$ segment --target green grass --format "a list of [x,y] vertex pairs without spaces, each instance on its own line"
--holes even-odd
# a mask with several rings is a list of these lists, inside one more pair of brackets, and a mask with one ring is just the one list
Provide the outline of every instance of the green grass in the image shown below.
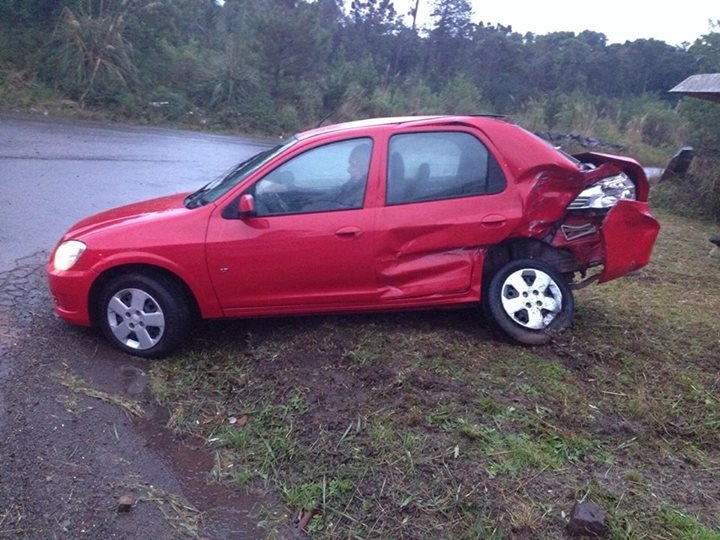
[[[717,482],[720,464],[720,259],[707,258],[713,225],[661,214],[662,230],[650,265],[636,275],[577,292],[575,326],[548,347],[530,348],[511,344],[491,330],[476,311],[467,311],[240,321],[203,326],[197,349],[153,366],[154,394],[171,409],[173,429],[202,436],[217,456],[214,478],[242,484],[260,482],[274,490],[314,538],[512,538],[524,534],[539,538],[562,538],[567,517],[576,500],[594,500],[607,511],[611,539],[678,538],[720,539],[720,494]],[[265,519],[269,538],[279,525]]]

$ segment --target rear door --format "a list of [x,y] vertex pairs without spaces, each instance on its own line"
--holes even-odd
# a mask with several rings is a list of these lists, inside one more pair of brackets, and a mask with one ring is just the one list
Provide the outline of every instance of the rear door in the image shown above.
[[378,211],[375,262],[381,298],[384,303],[413,304],[479,299],[483,247],[501,242],[520,220],[522,209],[518,194],[508,188],[506,178],[498,163],[478,136],[463,130],[444,129],[436,131],[412,131],[391,136],[387,146],[386,205]]

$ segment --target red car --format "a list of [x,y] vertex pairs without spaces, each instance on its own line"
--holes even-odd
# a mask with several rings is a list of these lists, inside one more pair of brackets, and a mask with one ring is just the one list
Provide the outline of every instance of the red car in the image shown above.
[[570,325],[574,313],[573,288],[620,277],[647,264],[660,227],[647,206],[649,187],[643,168],[633,159],[596,153],[569,156],[516,125],[494,117],[430,116],[357,121],[306,131],[243,162],[225,176],[190,194],[179,194],[110,210],[78,222],[62,237],[49,262],[49,282],[58,315],[73,324],[99,326],[110,342],[128,353],[149,358],[166,356],[184,340],[195,318],[244,317],[402,309],[483,304],[492,320],[508,335],[523,344],[542,344]]

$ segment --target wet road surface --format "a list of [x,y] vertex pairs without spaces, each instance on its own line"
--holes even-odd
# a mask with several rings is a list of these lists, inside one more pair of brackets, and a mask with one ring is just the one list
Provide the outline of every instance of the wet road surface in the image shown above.
[[16,259],[41,250],[50,250],[69,226],[84,217],[112,207],[154,197],[196,189],[236,164],[268,146],[271,141],[158,128],[125,126],[95,122],[80,122],[23,115],[0,114],[0,253],[0,271],[11,269]]

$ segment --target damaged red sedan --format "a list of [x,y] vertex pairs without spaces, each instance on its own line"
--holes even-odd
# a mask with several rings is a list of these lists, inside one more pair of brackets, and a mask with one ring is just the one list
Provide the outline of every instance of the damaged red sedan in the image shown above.
[[258,154],[194,193],[173,195],[104,212],[77,223],[60,240],[49,261],[49,282],[58,315],[73,324],[98,326],[111,343],[130,354],[150,358],[164,357],[182,343],[196,318],[243,317],[483,305],[490,319],[515,341],[533,345],[547,343],[555,333],[570,327],[574,312],[573,288],[618,278],[647,264],[660,227],[647,205],[649,186],[642,167],[633,159],[596,153],[568,156],[515,124],[493,117],[437,116],[376,119],[323,127],[295,135],[281,145]]

